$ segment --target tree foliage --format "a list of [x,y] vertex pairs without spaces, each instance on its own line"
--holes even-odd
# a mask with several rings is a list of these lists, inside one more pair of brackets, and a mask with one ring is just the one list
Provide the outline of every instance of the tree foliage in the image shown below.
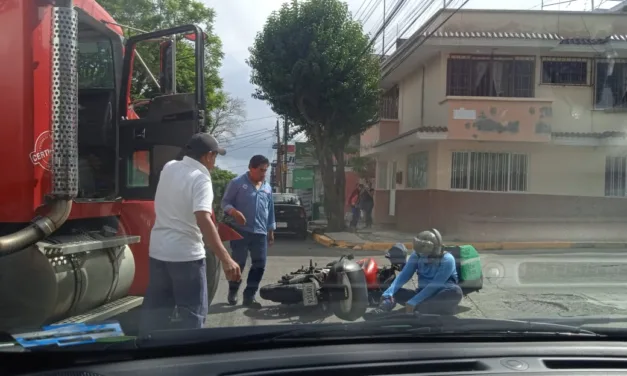
[[[207,112],[223,104],[225,100],[225,94],[221,91],[222,81],[219,75],[219,69],[223,58],[222,45],[219,37],[212,31],[216,12],[198,0],[98,0],[99,4],[115,19],[117,23],[132,28],[122,27],[126,37],[142,33],[138,29],[148,32],[188,24],[197,24],[204,30],[207,35],[205,42],[205,64],[204,69],[206,84]],[[177,86],[177,92],[193,92],[195,79],[194,62],[195,64],[193,44],[179,37],[176,44]],[[159,91],[149,74],[141,66],[139,62],[135,59],[132,90],[132,99],[151,98],[158,95]],[[159,75],[159,50],[158,43],[152,42],[139,43],[137,49],[153,76],[158,79]]]
[[221,201],[227,186],[229,182],[237,176],[236,174],[228,170],[222,169],[216,166],[211,172],[210,171],[213,185],[214,193],[213,208],[216,216],[216,220],[221,221],[224,215],[224,214],[221,208]]
[[[339,230],[344,227],[344,195],[345,179],[344,175],[345,149],[351,137],[360,134],[376,121],[379,97],[379,60],[373,53],[368,36],[364,34],[360,23],[353,20],[346,4],[338,0],[294,0],[283,5],[280,10],[271,14],[261,32],[256,36],[248,63],[252,69],[251,81],[256,87],[254,97],[266,101],[277,114],[285,116],[296,126],[295,131],[304,133],[314,144],[323,180],[325,212],[329,221],[328,229]],[[334,157],[338,164],[334,169]]]
[[221,221],[224,216],[221,205],[222,201],[222,197],[226,188],[230,181],[234,179],[238,175],[228,170],[224,170],[216,166],[211,172],[211,181],[213,184],[213,210],[216,215],[216,220]]

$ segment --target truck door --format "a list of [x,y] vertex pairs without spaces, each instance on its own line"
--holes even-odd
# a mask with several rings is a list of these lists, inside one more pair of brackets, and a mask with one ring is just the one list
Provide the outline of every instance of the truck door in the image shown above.
[[[203,130],[205,118],[204,113],[206,106],[204,73],[204,34],[200,28],[194,25],[187,25],[170,29],[152,32],[131,37],[126,41],[119,106],[122,118],[120,121],[117,135],[118,149],[117,183],[120,196],[125,199],[144,200],[153,200],[155,195],[160,172],[167,162],[177,158],[192,135]],[[134,62],[140,62],[146,72],[141,73],[154,79],[154,85],[159,86],[170,80],[163,80],[164,73],[159,74],[160,82],[155,78],[137,48],[139,42],[154,43],[156,52],[160,50],[162,55],[160,63],[161,69],[175,69],[174,64],[170,66],[163,63],[174,59],[163,59],[165,40],[176,40],[177,36],[184,36],[187,41],[180,43],[193,43],[194,71],[195,75],[193,93],[176,93],[176,83],[168,82],[168,88],[162,87],[148,99],[131,98],[134,69],[138,69]],[[130,103],[141,105],[144,111],[136,111]],[[173,53],[173,49],[165,52],[169,57]],[[175,77],[173,73],[166,76],[171,79]]]

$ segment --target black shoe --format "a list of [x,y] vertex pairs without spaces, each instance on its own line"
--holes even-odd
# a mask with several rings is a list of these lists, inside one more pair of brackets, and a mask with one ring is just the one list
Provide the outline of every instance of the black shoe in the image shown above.
[[237,296],[237,291],[229,291],[227,299],[229,305],[236,305],[238,301]]
[[253,298],[251,299],[244,299],[243,304],[246,307],[250,309],[261,309],[262,307],[262,305]]

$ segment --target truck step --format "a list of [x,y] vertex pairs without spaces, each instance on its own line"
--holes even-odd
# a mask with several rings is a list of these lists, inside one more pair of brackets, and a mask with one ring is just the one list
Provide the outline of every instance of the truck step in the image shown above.
[[128,296],[103,305],[83,314],[74,316],[53,324],[87,323],[101,322],[115,316],[128,311],[141,305],[143,301],[143,297],[137,296]]
[[130,236],[126,235],[118,236],[101,236],[97,234],[82,234],[80,235],[75,235],[52,237],[38,243],[38,247],[48,256],[58,256],[84,252],[102,249],[119,247],[131,244],[140,243],[141,236]]

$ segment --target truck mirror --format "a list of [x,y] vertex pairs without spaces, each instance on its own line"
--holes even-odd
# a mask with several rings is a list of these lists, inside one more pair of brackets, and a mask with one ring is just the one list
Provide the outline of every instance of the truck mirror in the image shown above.
[[163,95],[176,94],[176,43],[171,39],[160,43],[160,67],[159,80],[160,90]]

